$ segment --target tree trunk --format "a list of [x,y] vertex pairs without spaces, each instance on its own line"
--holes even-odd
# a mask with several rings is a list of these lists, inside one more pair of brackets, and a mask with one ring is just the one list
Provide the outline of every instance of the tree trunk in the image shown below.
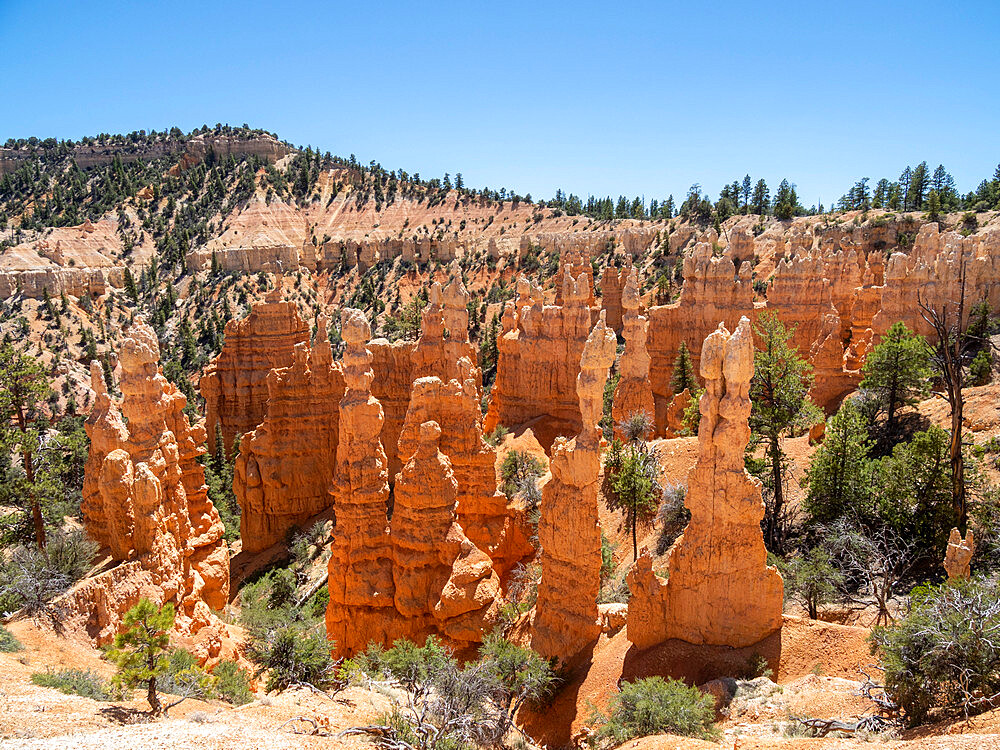
[[771,442],[769,450],[772,468],[772,479],[774,487],[774,501],[771,514],[767,520],[768,544],[772,552],[778,551],[780,547],[778,540],[778,522],[783,506],[783,492],[781,472],[781,453],[777,438]]
[[158,697],[156,687],[156,681],[155,677],[148,680],[147,700],[150,706],[152,714],[155,716],[159,715],[161,711],[161,706]]
[[964,475],[964,459],[962,449],[962,426],[964,400],[959,390],[956,401],[952,408],[950,455],[953,509],[957,518],[958,527],[964,530],[967,520]]
[[633,562],[635,563],[637,560],[637,519],[635,515],[633,515],[632,522],[631,526],[632,526],[633,555]]

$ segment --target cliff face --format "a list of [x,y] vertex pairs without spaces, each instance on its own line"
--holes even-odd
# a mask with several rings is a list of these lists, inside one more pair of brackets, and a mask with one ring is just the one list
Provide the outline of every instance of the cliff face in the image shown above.
[[468,538],[492,560],[492,565],[501,577],[506,576],[516,563],[534,555],[534,549],[529,541],[530,531],[524,515],[507,508],[507,497],[497,490],[494,469],[497,451],[483,441],[478,393],[471,364],[464,358],[457,363],[466,371],[462,380],[455,379],[445,382],[436,377],[422,377],[414,382],[409,407],[399,439],[399,457],[402,464],[406,463],[418,448],[422,427],[425,422],[435,421],[443,432],[440,438],[440,449],[449,459],[457,485],[457,519]]
[[299,316],[294,304],[280,301],[280,293],[269,294],[265,304],[256,305],[248,317],[242,320],[231,320],[225,327],[225,344],[216,359],[207,366],[199,384],[201,395],[206,399],[206,429],[213,439],[209,441],[213,451],[216,425],[220,425],[227,452],[231,451],[235,436],[253,431],[263,420],[266,414],[268,391],[267,379],[270,370],[292,366],[295,345],[309,341],[309,327]]
[[589,336],[582,354],[576,388],[584,427],[574,439],[557,438],[550,463],[552,478],[543,488],[538,532],[542,572],[531,636],[532,647],[544,656],[568,660],[597,638],[601,630],[597,604],[600,587],[601,549],[601,531],[598,513],[598,478],[600,471],[600,432],[597,426],[602,414],[604,385],[615,355],[616,339],[613,331],[606,327],[602,316]]
[[563,287],[564,306],[544,305],[540,289],[529,287],[528,281],[519,281],[517,303],[508,303],[503,316],[503,335],[498,340],[499,363],[484,428],[489,433],[499,424],[512,427],[529,422],[540,443],[548,450],[556,436],[576,435],[582,426],[575,388],[580,359],[590,328],[591,313],[586,304],[589,294],[586,275],[575,279],[567,275]]
[[325,318],[320,317],[314,348],[303,342],[295,345],[293,362],[289,367],[273,370],[267,376],[268,399],[265,417],[257,429],[244,435],[235,464],[234,491],[241,508],[241,536],[244,552],[257,552],[285,539],[287,532],[331,506],[329,490],[337,460],[339,405],[346,388],[340,363],[333,364]]
[[745,471],[742,458],[750,435],[748,422],[751,406],[748,394],[753,371],[753,342],[749,319],[743,317],[732,336],[722,325],[704,341],[699,366],[706,389],[700,403],[699,448],[698,461],[690,475],[685,504],[691,512],[691,520],[668,554],[668,575],[665,583],[655,575],[648,552],[644,552],[626,578],[632,595],[629,604],[627,630],[629,639],[641,650],[674,638],[699,645],[751,646],[780,629],[782,623],[783,581],[775,568],[768,567],[760,524],[764,511],[760,487]]
[[693,366],[697,372],[701,342],[722,322],[734,328],[740,317],[753,315],[753,295],[750,264],[744,260],[738,272],[733,261],[728,255],[713,258],[712,245],[700,242],[684,260],[683,267],[684,284],[679,300],[673,304],[649,308],[648,314],[650,321],[647,348],[651,358],[650,381],[655,401],[655,415],[657,434],[663,434],[666,428],[666,413],[673,395],[669,383],[680,342],[685,341],[691,354]]
[[86,427],[92,443],[86,467],[84,527],[124,565],[89,581],[63,598],[67,626],[83,629],[99,643],[108,642],[118,630],[123,613],[144,595],[157,603],[174,602],[177,608],[176,631],[191,640],[197,656],[203,659],[218,656],[225,628],[210,612],[223,609],[228,602],[229,580],[228,551],[222,537],[225,530],[216,510],[208,498],[203,469],[198,460],[204,453],[205,431],[201,423],[191,426],[183,412],[187,399],[158,372],[159,351],[155,331],[140,322],[131,328],[120,352],[122,401],[119,405],[107,394],[99,364],[92,364],[92,385],[98,397]]
[[391,482],[402,468],[396,448],[410,401],[411,386],[414,381],[413,372],[413,354],[415,347],[415,342],[402,342],[390,343],[385,339],[376,339],[369,342],[367,347],[372,356],[372,366],[374,377],[371,388],[372,394],[380,403],[383,409],[383,424],[381,434],[382,446],[388,446],[388,470]]

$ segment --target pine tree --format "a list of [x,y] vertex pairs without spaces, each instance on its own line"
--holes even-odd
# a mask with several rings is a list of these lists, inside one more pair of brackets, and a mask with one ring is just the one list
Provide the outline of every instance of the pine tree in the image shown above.
[[759,179],[755,186],[751,203],[753,209],[753,213],[762,216],[766,216],[769,212],[770,201],[769,192],[766,182],[762,179]]
[[868,354],[862,370],[863,378],[859,387],[875,394],[879,400],[880,408],[886,415],[885,433],[891,441],[894,434],[898,410],[905,405],[912,405],[928,393],[931,374],[930,351],[923,336],[915,335],[903,322],[897,322],[890,327],[879,343]]
[[865,428],[864,419],[852,400],[847,400],[828,422],[823,442],[817,450],[807,470],[805,481],[808,491],[803,507],[814,522],[829,523],[849,512],[865,512],[871,496],[871,481],[868,456],[870,446]]
[[678,394],[687,389],[690,393],[694,393],[698,386],[691,359],[689,350],[685,341],[683,339],[680,343],[677,356],[674,361],[672,375],[670,381],[670,386],[673,393]]
[[750,175],[746,174],[742,181],[741,190],[741,194],[742,202],[741,206],[743,215],[749,213],[751,194],[752,196],[752,183]]
[[115,683],[130,689],[143,682],[147,687],[147,700],[154,716],[161,714],[163,710],[157,694],[157,679],[168,670],[166,651],[169,641],[168,633],[173,627],[175,614],[173,604],[167,602],[160,609],[148,599],[143,598],[125,614],[122,624],[124,630],[114,637],[113,647],[108,651],[108,658],[118,666]]
[[911,196],[910,188],[911,189],[913,171],[908,165],[901,174],[898,181],[900,201],[900,206],[901,210],[906,211],[910,210],[914,207],[909,203]]
[[919,210],[923,208],[928,188],[929,178],[927,163],[922,162],[913,170],[907,197],[907,203],[911,210]]
[[812,367],[789,343],[792,333],[787,331],[775,314],[765,310],[759,317],[755,332],[761,347],[755,354],[755,370],[750,387],[751,408],[750,425],[755,442],[765,442],[765,471],[769,473],[768,482],[773,493],[773,502],[769,505],[765,518],[765,538],[772,551],[779,550],[783,542],[780,524],[784,510],[783,474],[785,458],[781,443],[782,438],[812,424],[820,414],[807,395],[812,383]]

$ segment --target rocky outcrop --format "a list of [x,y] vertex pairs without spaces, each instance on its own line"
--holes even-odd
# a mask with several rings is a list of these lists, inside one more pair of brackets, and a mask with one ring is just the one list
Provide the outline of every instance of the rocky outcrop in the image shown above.
[[558,307],[566,304],[567,297],[565,293],[567,279],[573,280],[578,287],[581,282],[581,276],[585,279],[585,286],[586,294],[584,298],[587,307],[593,307],[596,301],[594,295],[594,274],[588,251],[576,244],[565,244],[560,251],[559,267],[554,280],[554,285],[556,292],[555,303]]
[[392,526],[387,519],[389,492],[386,457],[380,440],[383,418],[381,404],[371,395],[372,357],[365,345],[371,330],[362,312],[345,308],[342,333],[346,347],[342,366],[347,389],[340,405],[340,430],[337,465],[333,485],[336,525],[328,570],[330,600],[326,615],[327,635],[334,643],[334,653],[349,655],[365,648],[372,641],[386,645],[403,636],[419,641],[434,632],[459,649],[479,641],[495,620],[499,606],[500,584],[489,557],[466,538],[455,515],[458,486],[449,460],[438,449],[442,430],[434,421],[420,424],[415,447],[397,481]]
[[975,551],[975,543],[972,529],[968,530],[964,540],[957,528],[952,528],[946,550],[946,555],[943,565],[947,573],[949,581],[971,578],[971,560]]
[[460,653],[479,643],[498,620],[501,601],[500,580],[489,557],[466,536],[456,516],[458,486],[448,458],[438,449],[443,430],[436,422],[428,421],[419,425],[415,449],[397,479],[390,535],[392,554],[395,615],[386,638],[386,643],[402,636],[421,644],[428,635],[437,634]]
[[[130,330],[120,352],[122,403],[108,396],[99,364],[92,363],[92,387],[96,393],[95,405],[86,425],[92,444],[86,468],[83,520],[88,533],[106,548],[121,569],[75,589],[64,602],[68,623],[81,627],[100,644],[112,639],[126,610],[144,596],[157,603],[172,602],[177,606],[176,631],[191,639],[202,659],[217,656],[225,628],[210,611],[223,609],[228,602],[229,560],[220,517],[207,495],[204,470],[198,459],[204,454],[205,432],[202,424],[191,425],[183,412],[187,398],[158,371],[159,350],[155,331],[140,322]],[[111,585],[117,589],[99,595],[96,590]]]
[[325,317],[320,317],[315,343],[312,349],[304,342],[295,344],[293,362],[289,367],[272,370],[267,377],[267,411],[260,426],[244,435],[235,464],[233,488],[241,509],[240,525],[243,552],[255,553],[285,539],[288,531],[327,509],[331,502],[329,490],[337,460],[339,404],[345,392],[345,384],[339,363],[333,364]]
[[583,426],[579,434],[570,441],[559,437],[554,445],[550,467],[552,478],[543,488],[538,534],[541,551],[541,578],[532,629],[531,646],[543,656],[568,660],[596,639],[601,631],[597,600],[600,588],[601,548],[601,531],[598,513],[598,478],[601,466],[599,421],[602,415],[604,386],[615,355],[616,337],[606,326],[602,315],[587,341],[581,356],[577,390]]
[[590,311],[586,303],[589,292],[586,275],[576,279],[566,274],[563,287],[564,306],[544,305],[540,288],[532,287],[523,277],[518,283],[517,303],[508,303],[503,316],[503,334],[498,340],[499,357],[496,381],[492,390],[484,430],[489,433],[499,424],[511,427],[529,423],[540,443],[548,450],[556,436],[573,436],[580,432],[582,422],[575,387],[580,359],[590,328]]
[[[625,348],[619,362],[620,378],[613,395],[612,415],[615,436],[623,440],[621,425],[624,420],[634,414],[645,414],[649,416],[651,426],[654,420],[655,407],[652,389],[650,383],[650,357],[646,348],[648,322],[645,316],[639,314],[640,304],[638,274],[633,268],[629,273],[622,295],[623,325]],[[652,439],[652,431],[643,438]]]
[[345,346],[342,363],[346,392],[339,406],[339,436],[336,467],[332,489],[336,515],[336,521],[329,565],[329,603],[326,615],[327,636],[333,641],[336,653],[351,654],[364,648],[370,640],[385,641],[394,612],[392,562],[388,541],[387,507],[389,498],[388,465],[380,438],[384,418],[381,404],[370,394],[374,374],[371,368],[372,355],[364,345],[371,335],[369,323],[361,311],[347,308],[342,313],[342,336]]
[[610,265],[606,267],[602,274],[601,281],[601,304],[604,311],[608,327],[614,330],[617,334],[622,332],[623,326],[622,294],[632,268],[630,256],[625,256],[628,260],[624,268],[620,268]]
[[211,437],[209,449],[214,450],[214,437],[217,424],[221,427],[226,452],[231,451],[235,437],[256,429],[266,415],[268,392],[267,378],[271,370],[292,365],[295,345],[309,341],[309,326],[299,317],[295,304],[280,301],[280,292],[274,291],[268,295],[266,303],[255,305],[247,319],[228,321],[225,330],[225,344],[216,359],[207,366],[199,384],[201,395],[206,399],[206,429]]
[[684,428],[684,415],[690,404],[692,397],[690,389],[686,388],[683,391],[675,395],[669,404],[666,415],[666,432],[665,437],[670,438],[677,437],[681,435]]
[[475,366],[478,356],[476,348],[469,340],[469,317],[467,305],[471,299],[461,280],[460,271],[457,276],[445,287],[436,282],[430,288],[428,304],[423,311],[421,322],[421,334],[412,353],[412,379],[434,376],[446,381],[453,379],[463,380],[466,373],[460,370],[459,362],[464,358],[474,369],[477,387],[481,387],[481,374]]
[[531,534],[524,515],[508,508],[506,496],[497,490],[495,472],[496,450],[484,442],[480,420],[481,414],[475,376],[470,362],[464,356],[457,365],[465,371],[464,377],[443,382],[439,377],[422,377],[414,382],[409,406],[398,443],[400,463],[405,464],[418,448],[422,425],[430,420],[439,424],[443,434],[440,440],[440,450],[448,456],[457,484],[457,518],[469,540],[488,555],[498,573],[502,578],[519,562],[535,553],[529,539]]
[[667,556],[668,579],[662,582],[654,572],[648,551],[644,552],[628,575],[630,598],[627,630],[629,639],[641,650],[674,638],[698,645],[751,646],[780,629],[782,622],[783,582],[775,567],[768,567],[760,524],[764,511],[760,486],[744,471],[744,452],[750,436],[748,421],[750,411],[749,386],[753,371],[754,350],[749,318],[743,317],[732,336],[722,324],[705,340],[700,359],[700,371],[706,390],[700,401],[699,458],[689,477],[685,504],[692,514],[690,522]]
[[752,269],[748,261],[742,261],[738,275],[733,260],[727,255],[714,257],[712,245],[703,242],[697,244],[683,262],[684,283],[680,297],[676,303],[648,308],[648,316],[650,320],[647,348],[651,359],[650,380],[655,402],[657,435],[664,434],[666,427],[666,412],[673,395],[669,383],[680,342],[685,341],[691,353],[692,364],[697,372],[700,343],[722,322],[734,328],[742,316],[753,317]]

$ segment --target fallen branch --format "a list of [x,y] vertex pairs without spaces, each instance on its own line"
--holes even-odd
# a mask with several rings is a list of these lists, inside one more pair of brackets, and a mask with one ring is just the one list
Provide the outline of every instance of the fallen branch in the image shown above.
[[303,722],[312,726],[312,730],[298,729],[293,726],[292,731],[297,734],[303,734],[313,736],[322,736],[326,737],[330,736],[329,720],[324,717],[314,718],[315,717],[297,716],[286,721],[278,727],[279,731],[289,724],[296,722]]

